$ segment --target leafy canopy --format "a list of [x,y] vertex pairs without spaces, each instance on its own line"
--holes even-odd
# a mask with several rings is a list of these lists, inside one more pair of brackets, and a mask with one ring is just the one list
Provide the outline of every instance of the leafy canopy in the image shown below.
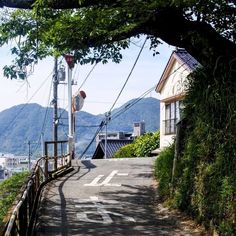
[[[24,78],[30,65],[38,62],[38,60],[50,55],[58,56],[67,53],[74,53],[76,61],[82,64],[87,63],[96,63],[100,61],[104,63],[111,60],[117,63],[122,59],[121,51],[129,47],[131,37],[138,37],[143,34],[147,35],[151,39],[151,44],[150,48],[155,49],[158,45],[160,38],[170,44],[177,46],[184,47],[201,62],[211,50],[204,51],[204,43],[208,49],[212,42],[205,40],[203,44],[201,37],[211,38],[215,34],[220,36],[219,40],[226,40],[226,44],[230,41],[229,45],[235,48],[236,33],[235,32],[235,1],[231,0],[215,0],[199,1],[187,0],[183,1],[177,0],[134,0],[112,1],[108,0],[98,1],[89,0],[71,1],[48,1],[44,0],[28,1],[20,0],[22,1],[0,1],[0,6],[3,5],[11,7],[30,8],[30,10],[24,9],[13,10],[8,8],[3,8],[1,12],[0,41],[0,45],[4,45],[12,40],[16,40],[16,46],[12,48],[12,54],[16,57],[13,65],[5,67],[5,76],[13,78]],[[214,38],[214,41],[218,42],[218,38]]]

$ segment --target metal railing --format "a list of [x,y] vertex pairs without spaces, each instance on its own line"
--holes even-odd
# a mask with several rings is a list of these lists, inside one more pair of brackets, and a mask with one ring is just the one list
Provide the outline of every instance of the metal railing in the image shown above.
[[[64,154],[63,148],[61,148],[61,154],[56,157],[49,155],[49,145],[53,145],[55,146],[55,142],[45,142],[45,156],[39,159],[32,170],[25,188],[18,202],[12,211],[11,216],[6,226],[5,230],[3,234],[5,236],[20,235],[18,236],[32,235],[39,197],[43,186],[51,180],[57,177],[58,173],[62,172],[70,167],[71,159],[70,154]],[[56,145],[61,145],[67,144],[67,141],[57,141]]]

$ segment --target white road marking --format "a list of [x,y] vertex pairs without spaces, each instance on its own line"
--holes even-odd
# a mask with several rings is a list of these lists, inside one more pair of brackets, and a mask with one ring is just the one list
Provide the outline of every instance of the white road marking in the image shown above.
[[113,170],[115,171],[112,171],[108,177],[103,181],[103,185],[107,185],[110,181],[118,172],[118,170]]
[[[75,205],[76,208],[94,208],[94,205],[88,204],[85,204],[81,205]],[[122,206],[114,205],[106,205],[108,206],[104,205],[103,208],[112,208],[123,209],[123,207]]]
[[[106,200],[100,199],[100,200],[95,196],[91,196],[90,199],[79,199],[78,203],[79,202],[86,202],[90,201],[90,204],[82,205],[77,205],[76,203],[75,207],[79,209],[86,208],[94,208],[94,211],[92,210],[81,212],[80,212],[76,214],[79,221],[87,222],[91,223],[95,223],[108,224],[113,223],[113,219],[111,217],[112,215],[121,218],[123,222],[124,221],[132,222],[136,222],[134,218],[132,217],[127,216],[120,213],[114,212],[110,210],[106,210],[106,208],[112,209],[111,208],[119,209],[123,209],[123,208],[118,201],[110,200]],[[98,215],[103,220],[99,219],[93,219],[89,218],[89,215]],[[103,205],[105,204],[109,204],[111,203],[116,205]]]
[[106,186],[119,187],[122,185],[120,184],[115,184],[109,183],[115,175],[122,176],[126,176],[129,174],[127,173],[118,173],[118,170],[113,170],[105,179],[105,180],[99,183],[99,182],[102,178],[103,177],[105,176],[103,175],[98,175],[92,182],[88,184],[84,184],[84,186],[94,186],[92,187],[101,186]]
[[84,186],[101,186],[98,184],[99,180],[105,175],[99,175],[89,184],[84,184]]
[[86,203],[90,202],[91,204],[91,200],[93,202],[101,202],[105,204],[115,204],[119,203],[115,200],[107,200],[101,199],[99,200],[97,196],[92,196],[88,199],[82,199],[74,200],[75,204]]
[[89,198],[93,201],[98,201],[98,197],[96,196],[92,196]]
[[126,161],[131,159],[129,158],[120,158],[116,159],[108,159],[108,161]]
[[117,173],[118,176],[128,176],[128,173]]

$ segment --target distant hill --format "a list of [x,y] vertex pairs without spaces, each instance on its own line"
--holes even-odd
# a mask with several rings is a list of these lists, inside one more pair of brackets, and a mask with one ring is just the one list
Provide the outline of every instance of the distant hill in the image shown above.
[[[53,114],[53,108],[45,108],[37,104],[22,104],[0,112],[0,152],[11,153],[18,155],[28,155],[28,147],[27,142],[31,141],[32,145],[31,146],[33,154],[40,153],[40,146],[41,134],[43,131],[44,140],[52,140],[53,134],[52,130],[53,126],[52,120]],[[114,110],[111,115],[111,120],[108,125],[108,131],[118,131],[133,132],[133,122],[145,121],[146,126],[146,131],[156,131],[159,127],[159,100],[152,98],[145,98],[136,103],[135,99],[129,101],[119,108]],[[95,115],[83,111],[76,113],[76,152],[81,153],[91,140],[101,122],[105,118],[104,114]],[[59,118],[58,139],[63,140],[67,139],[67,133],[68,125],[67,112],[63,109],[59,109]],[[89,150],[90,154],[94,152],[95,145],[92,145],[91,149]]]

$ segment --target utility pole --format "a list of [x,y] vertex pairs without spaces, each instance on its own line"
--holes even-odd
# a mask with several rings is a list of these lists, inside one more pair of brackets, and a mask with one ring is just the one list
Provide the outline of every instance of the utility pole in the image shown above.
[[58,153],[57,150],[58,132],[58,112],[57,114],[58,108],[57,102],[58,98],[58,61],[57,57],[55,57],[54,62],[54,67],[53,84],[53,132],[54,150],[54,159],[55,157],[54,168],[56,171],[57,167],[57,157]]
[[74,57],[71,55],[65,55],[65,59],[68,65],[68,123],[69,127],[68,132],[68,150],[70,157],[70,164],[73,157],[74,153],[73,133],[74,135],[73,128],[73,122],[72,105],[72,70],[74,66]]
[[30,173],[31,169],[31,143],[32,142],[28,141],[28,170]]
[[27,142],[23,142],[28,145],[28,169],[30,173],[31,169],[31,158],[32,154],[31,147],[32,144],[37,144],[37,142],[32,141],[32,143],[29,139]]
[[44,148],[44,133],[41,133],[41,156],[43,157],[45,153]]
[[110,112],[106,112],[105,115],[106,119],[105,117],[105,159],[107,159],[107,126],[108,122],[110,119],[110,115],[111,113]]

